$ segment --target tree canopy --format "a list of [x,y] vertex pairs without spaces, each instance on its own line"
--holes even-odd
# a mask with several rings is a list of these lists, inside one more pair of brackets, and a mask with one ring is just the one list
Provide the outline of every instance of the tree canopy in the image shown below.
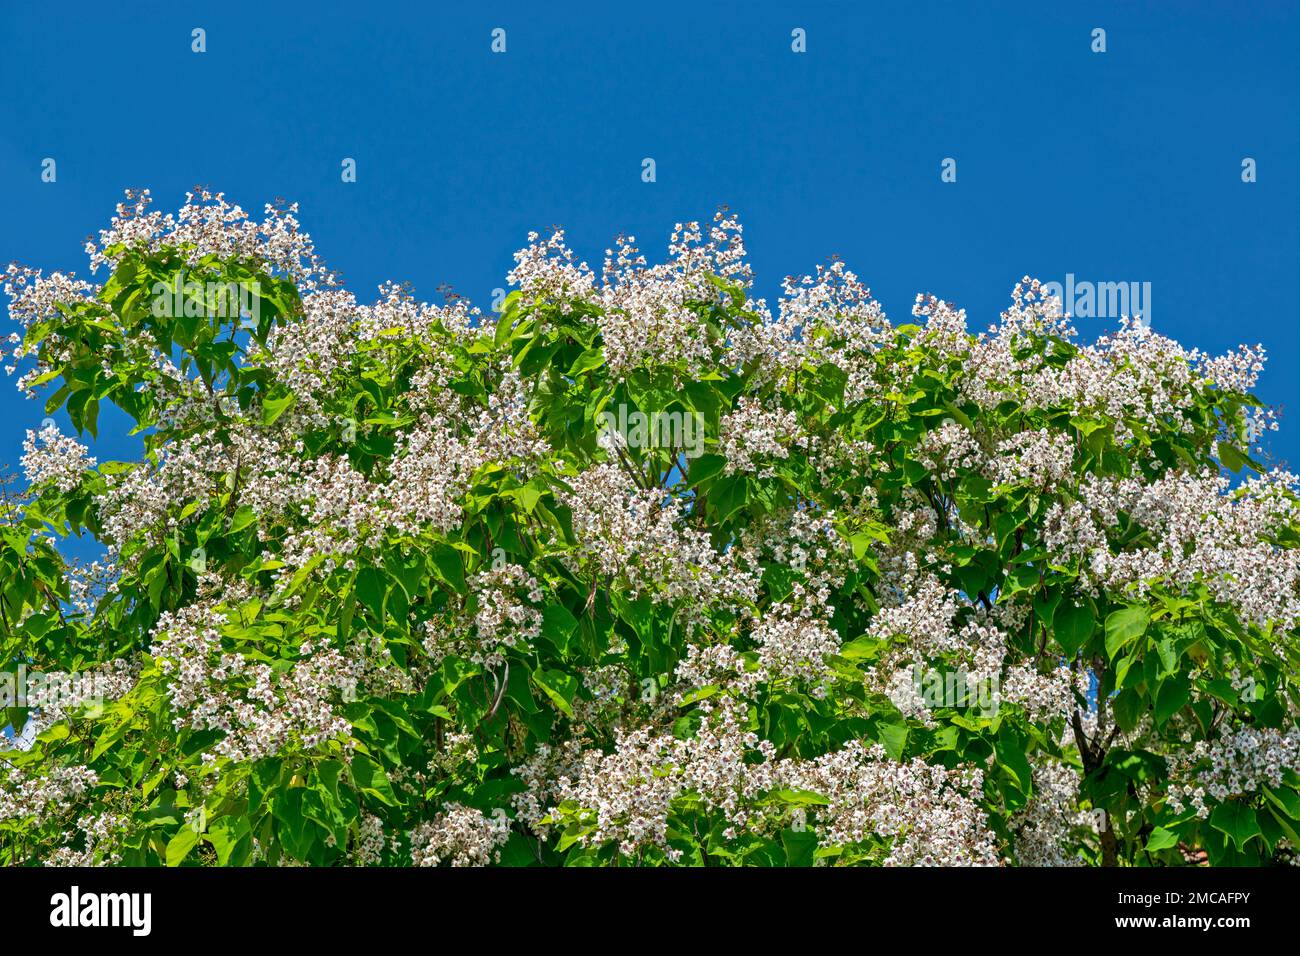
[[[1293,862],[1300,842],[1297,623],[1300,619],[1300,503],[1295,476],[1260,463],[1259,437],[1275,417],[1253,394],[1263,349],[1205,356],[1133,321],[1088,343],[1038,282],[1025,278],[995,325],[975,333],[955,305],[920,295],[907,322],[894,323],[840,259],[785,282],[775,308],[756,298],[737,219],[676,226],[665,262],[652,265],[626,237],[592,270],[555,235],[528,237],[499,310],[483,314],[455,295],[431,305],[397,284],[362,305],[317,256],[293,206],[268,206],[261,220],[205,191],[166,216],[134,192],[87,251],[101,284],[11,265],[7,275],[17,383],[78,433],[65,436],[52,420],[29,433],[22,461],[28,487],[9,498],[0,532],[0,638],[14,741],[0,752],[0,863],[411,865],[1164,865]],[[138,461],[95,461],[87,446],[105,402],[121,410],[144,445]],[[105,559],[88,566],[65,558],[67,535],[102,541]]]

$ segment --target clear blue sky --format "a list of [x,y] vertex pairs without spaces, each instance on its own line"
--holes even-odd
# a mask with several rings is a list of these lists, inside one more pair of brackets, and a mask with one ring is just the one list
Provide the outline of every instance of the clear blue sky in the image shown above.
[[[1018,277],[1151,282],[1154,328],[1209,351],[1260,341],[1272,355],[1260,393],[1294,413],[1297,402],[1299,22],[1294,3],[786,3],[744,2],[541,4],[219,3],[24,3],[0,0],[0,261],[86,271],[81,239],[104,225],[125,186],[150,187],[161,208],[175,208],[192,184],[208,184],[251,210],[278,195],[297,201],[321,252],[365,299],[383,279],[410,280],[427,298],[444,281],[485,308],[529,230],[563,224],[580,255],[596,263],[615,233],[633,232],[647,251],[659,255],[674,221],[706,218],[723,202],[742,216],[762,295],[774,298],[782,275],[809,271],[833,252],[845,257],[897,319],[922,290],[962,304],[980,328],[994,320]],[[24,429],[37,426],[43,414],[0,381],[0,460],[16,464]],[[1300,465],[1300,420],[1287,419],[1273,452]],[[342,158],[357,159],[358,182],[340,182]],[[957,183],[939,181],[944,157],[958,160]],[[1258,161],[1258,183],[1241,182],[1242,158]],[[57,183],[39,180],[44,157],[57,159]],[[507,53],[489,50],[494,27],[507,30]],[[791,30],[806,29],[807,54],[791,52]],[[194,27],[206,29],[207,53],[190,52]],[[644,157],[657,160],[657,183],[640,181]],[[1090,51],[1094,27],[1106,29],[1107,53]],[[126,446],[110,439],[96,449],[103,458]],[[1110,323],[1079,320],[1089,335]]]

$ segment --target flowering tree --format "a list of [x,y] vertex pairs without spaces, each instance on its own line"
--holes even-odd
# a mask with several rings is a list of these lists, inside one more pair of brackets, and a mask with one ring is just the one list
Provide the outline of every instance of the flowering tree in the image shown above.
[[[104,285],[10,266],[7,282],[20,387],[93,437],[103,402],[128,415],[145,448],[138,462],[97,462],[51,422],[29,433],[22,462],[31,488],[9,502],[0,535],[0,650],[10,672],[45,675],[39,695],[10,695],[11,746],[0,752],[0,862],[164,864],[1113,864],[1290,862],[1300,841],[1297,623],[1300,618],[1300,513],[1294,476],[1255,463],[1251,442],[1273,417],[1251,394],[1263,350],[1206,357],[1136,324],[1086,345],[1036,281],[1019,284],[999,324],[978,335],[949,303],[918,297],[910,324],[894,325],[841,261],[787,282],[776,311],[754,298],[737,221],[676,227],[667,263],[650,266],[628,238],[608,252],[600,274],[575,259],[559,232],[520,251],[499,316],[484,316],[456,297],[437,307],[387,285],[374,305],[360,305],[316,256],[291,207],[268,207],[262,221],[205,192],[164,216],[137,193],[87,251]],[[70,533],[104,542],[106,564],[71,566],[54,543]]]

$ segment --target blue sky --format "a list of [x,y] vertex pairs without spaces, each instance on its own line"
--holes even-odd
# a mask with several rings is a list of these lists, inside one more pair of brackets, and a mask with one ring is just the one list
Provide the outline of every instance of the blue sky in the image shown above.
[[[781,279],[841,254],[900,320],[917,292],[931,292],[966,307],[976,327],[994,321],[1018,279],[1151,282],[1151,324],[1187,344],[1218,352],[1243,341],[1265,344],[1272,358],[1259,392],[1269,401],[1297,409],[1298,117],[1300,30],[1295,5],[1278,3],[768,3],[516,4],[218,3],[63,4],[57,14],[43,5],[0,1],[0,79],[5,117],[0,140],[0,260],[86,272],[81,239],[105,225],[125,186],[150,187],[161,208],[176,208],[188,187],[204,182],[252,210],[278,195],[296,201],[320,251],[365,299],[383,279],[409,280],[428,298],[444,281],[486,308],[528,231],[563,224],[580,256],[596,263],[614,235],[627,231],[658,256],[675,221],[706,218],[723,202],[741,214],[761,293],[774,300]],[[41,411],[0,386],[0,461],[17,463],[24,429],[39,426]],[[1287,417],[1272,452],[1296,464],[1300,424]],[[357,159],[357,183],[340,181],[342,158]],[[43,158],[57,159],[57,183],[40,182]],[[491,53],[491,30],[506,29],[506,54]],[[127,447],[111,435],[95,449],[103,458]],[[1244,157],[1257,160],[1258,182],[1240,181]],[[207,53],[190,51],[194,27],[206,30]],[[941,183],[940,164],[957,160],[957,182]],[[806,30],[807,53],[790,49],[794,28]],[[657,182],[641,182],[645,157],[656,160]],[[1088,336],[1114,323],[1092,318],[1079,323]],[[1090,50],[1096,27],[1106,29],[1106,53]]]

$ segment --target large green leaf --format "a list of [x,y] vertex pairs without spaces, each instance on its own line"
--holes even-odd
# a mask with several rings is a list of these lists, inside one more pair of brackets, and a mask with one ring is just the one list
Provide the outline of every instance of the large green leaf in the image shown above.
[[1075,605],[1066,598],[1056,608],[1053,620],[1053,632],[1056,639],[1068,657],[1072,657],[1082,649],[1092,634],[1095,626],[1095,618],[1090,606],[1086,603]]
[[1129,606],[1111,612],[1106,618],[1105,627],[1106,636],[1105,643],[1108,658],[1113,661],[1121,651],[1133,645],[1145,632],[1150,620],[1150,614],[1146,606]]
[[1255,809],[1236,801],[1230,801],[1217,805],[1210,814],[1210,825],[1228,835],[1239,851],[1243,850],[1247,842],[1253,838],[1262,836]]

